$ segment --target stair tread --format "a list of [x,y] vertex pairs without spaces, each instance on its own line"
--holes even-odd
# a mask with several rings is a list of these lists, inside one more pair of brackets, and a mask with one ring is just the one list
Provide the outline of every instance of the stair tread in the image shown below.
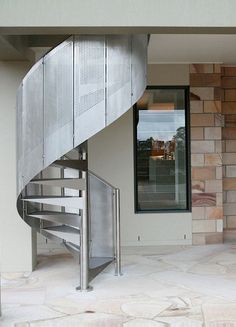
[[61,225],[57,226],[52,226],[43,228],[43,230],[50,231],[60,232],[65,233],[76,234],[80,234],[80,233],[79,229],[74,228],[70,226],[64,225]]
[[54,161],[52,165],[60,166],[69,168],[79,170],[87,170],[88,168],[88,164],[87,160],[74,160],[69,159],[67,160],[58,160]]
[[43,210],[45,211],[36,211],[29,214],[27,215],[64,215],[77,216],[81,216],[77,213],[71,213],[67,212],[55,211]]
[[22,199],[22,200],[31,199],[39,199],[43,198],[41,199],[52,198],[83,198],[79,196],[70,196],[64,195],[66,196],[57,195],[55,196],[49,195],[47,196],[27,196],[23,198]]
[[83,178],[74,177],[70,177],[68,178],[49,178],[35,179],[31,180],[31,182],[44,181],[53,181],[68,180],[83,180]]

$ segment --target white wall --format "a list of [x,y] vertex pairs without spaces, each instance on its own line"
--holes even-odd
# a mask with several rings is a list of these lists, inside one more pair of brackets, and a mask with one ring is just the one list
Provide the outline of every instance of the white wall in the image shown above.
[[31,271],[34,264],[35,255],[34,241],[32,244],[32,235],[31,228],[22,221],[16,210],[16,150],[15,115],[16,91],[22,79],[29,69],[29,63],[25,62],[0,62],[0,154],[1,158],[0,163],[0,247],[1,251],[0,262],[2,271]]
[[[131,108],[124,116],[107,128],[99,133],[89,140],[89,168],[121,190],[121,223],[122,245],[147,245],[170,244],[191,244],[192,235],[191,226],[191,213],[144,213],[134,214],[134,171],[133,148],[133,112]],[[188,65],[152,65],[148,67],[149,85],[153,84],[158,85],[189,85],[188,74]],[[140,236],[140,241],[137,240]]]
[[[226,0],[222,1],[210,0],[128,0],[69,0],[45,0],[41,1],[31,0],[1,0],[1,6],[0,17],[1,27],[18,26],[18,33],[21,31],[19,27],[49,27],[60,26],[60,29],[54,28],[53,33],[61,33],[63,27],[70,27],[83,26],[88,27],[92,26],[97,28],[105,26],[112,27],[120,26],[125,27],[134,26],[141,27],[145,26],[165,28],[166,27],[197,27],[235,27],[235,20],[236,4],[235,0]],[[45,28],[41,33],[45,33]]]

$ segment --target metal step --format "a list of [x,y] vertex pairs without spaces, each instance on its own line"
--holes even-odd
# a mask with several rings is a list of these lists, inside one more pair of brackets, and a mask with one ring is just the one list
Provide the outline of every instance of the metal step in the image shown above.
[[39,203],[43,204],[54,205],[59,206],[72,208],[79,209],[84,209],[84,198],[76,196],[29,196],[22,199],[23,201]]
[[87,171],[88,169],[88,165],[87,160],[57,160],[51,165],[59,167],[70,168],[78,170]]
[[95,269],[103,266],[106,265],[106,266],[111,263],[114,259],[113,257],[93,257],[89,259],[89,268],[91,269]]
[[61,226],[55,226],[44,228],[43,227],[42,231],[46,231],[48,234],[52,234],[52,235],[65,241],[79,246],[80,244],[80,232],[79,230],[69,226],[63,225],[59,225]]
[[29,214],[27,214],[27,216],[52,222],[56,223],[63,224],[74,227],[79,228],[81,224],[81,218],[79,214],[70,213],[54,211],[36,211]]
[[79,263],[80,259],[80,246],[73,244],[69,242],[65,242],[64,245],[69,252],[74,256],[74,258],[78,260]]
[[86,180],[81,178],[82,179],[76,178],[56,178],[52,179],[37,179],[31,180],[31,182],[29,183],[36,184],[50,186],[65,188],[67,188],[79,190],[85,190],[86,188]]

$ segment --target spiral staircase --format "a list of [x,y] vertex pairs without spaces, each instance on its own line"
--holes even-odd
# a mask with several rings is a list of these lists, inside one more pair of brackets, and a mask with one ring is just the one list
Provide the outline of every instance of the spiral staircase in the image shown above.
[[89,281],[109,264],[114,261],[116,274],[121,275],[120,249],[119,190],[89,170],[88,140],[116,120],[135,104],[142,95],[146,86],[147,35],[74,35],[49,52],[35,64],[23,80],[18,90],[17,105],[17,209],[24,221],[47,238],[59,241],[75,256],[80,264],[80,290],[90,290]]

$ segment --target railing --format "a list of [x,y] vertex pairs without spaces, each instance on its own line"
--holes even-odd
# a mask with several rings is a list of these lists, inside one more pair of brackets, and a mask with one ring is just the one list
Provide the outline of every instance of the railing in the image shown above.
[[[142,95],[146,86],[147,64],[147,48],[148,36],[144,35],[78,35],[72,36],[48,53],[33,66],[22,82],[18,91],[17,100],[17,205],[19,213],[26,222],[40,231],[43,227],[40,222],[27,215],[27,203],[20,200],[34,190],[39,196],[43,195],[42,188],[31,188],[30,181],[40,174],[54,162],[82,144],[115,121],[134,105]],[[88,271],[91,258],[111,258],[115,256],[116,262],[116,273],[121,275],[120,254],[120,217],[119,190],[93,173],[84,171],[78,176],[87,179],[87,189],[79,191],[85,200],[84,208],[75,207],[82,212],[81,218],[82,234],[81,245],[81,289],[88,289]],[[61,208],[69,212],[65,196]],[[61,189],[61,197],[65,195],[65,189]],[[64,173],[61,169],[61,178],[64,178]],[[40,204],[41,210],[44,204]]]
[[[114,255],[115,261],[115,271],[116,275],[121,275],[121,257],[120,228],[120,190],[96,174],[88,170],[89,182],[89,190],[90,204],[92,204],[92,207],[90,207],[90,212],[91,234],[93,240],[92,249],[92,255],[94,255],[94,249],[98,248],[100,252],[99,255],[102,256],[108,256]],[[97,228],[98,221],[100,224],[100,234]],[[100,242],[100,246],[96,246],[95,242]],[[114,240],[112,245],[110,240]],[[96,240],[94,243],[94,238]],[[103,243],[101,246],[101,242]]]

